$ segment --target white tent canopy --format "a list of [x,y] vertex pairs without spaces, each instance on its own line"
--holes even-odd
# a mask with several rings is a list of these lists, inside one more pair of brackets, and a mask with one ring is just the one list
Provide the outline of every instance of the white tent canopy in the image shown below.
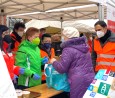
[[[8,17],[24,18],[27,19],[36,19],[45,20],[43,19],[50,20],[54,20],[59,21],[61,16],[62,17],[63,17],[64,22],[66,19],[66,21],[74,19],[93,19],[98,18],[98,7],[96,2],[93,2],[89,0],[0,0],[0,10],[1,10],[0,14],[2,15],[11,15]],[[51,10],[63,8],[67,8],[70,7],[78,7],[70,10],[65,10],[57,12],[58,11],[54,12],[56,11],[51,12],[53,11]],[[24,13],[33,13],[31,12],[36,12],[36,14],[32,14],[22,15]],[[17,14],[22,14],[20,15],[15,16]],[[81,7],[81,6],[85,6],[86,7]],[[14,16],[10,16],[13,15],[14,15]]]
[[53,21],[39,20],[32,20],[27,23],[26,24],[26,30],[30,27],[34,27],[39,29],[42,28],[46,28],[46,32],[49,33],[57,33],[61,32],[61,22],[59,21]]
[[70,26],[74,27],[80,31],[81,32],[85,32],[89,33],[94,32],[94,25],[97,20],[96,18],[96,20],[90,19],[88,20],[83,20],[73,21],[69,21],[64,23],[63,27],[67,27]]
[[59,21],[53,21],[39,20],[33,20],[29,21],[27,24],[26,22],[26,26],[27,28],[31,27],[35,27],[39,29],[42,28],[50,27],[61,28],[61,22]]
[[[80,32],[84,32],[91,33],[95,32],[94,28],[94,24],[99,20],[97,19],[88,19],[86,20],[82,20],[72,21],[64,22],[63,27],[67,27],[70,26],[74,27],[80,31]],[[106,22],[107,24],[107,20],[103,20]]]
[[[81,32],[90,32],[88,33],[94,32],[94,25],[97,20],[89,19],[91,20],[86,20],[72,21],[65,21],[62,23],[62,25],[63,23],[62,28],[71,26],[76,28]],[[35,27],[39,29],[41,28],[50,27],[60,28],[61,31],[61,23],[60,21],[52,21],[38,20],[32,20],[27,23],[26,24],[26,28],[33,27]]]

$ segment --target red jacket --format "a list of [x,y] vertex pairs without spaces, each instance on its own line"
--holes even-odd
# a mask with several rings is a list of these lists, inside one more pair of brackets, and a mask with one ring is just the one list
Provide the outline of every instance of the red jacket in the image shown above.
[[18,75],[19,75],[19,71],[20,67],[16,66],[14,66],[14,58],[12,54],[13,53],[6,53],[2,51],[3,56],[7,66],[9,74],[10,74],[11,79],[13,79],[15,74]]
[[17,51],[20,44],[22,40],[22,39],[16,32],[12,32],[14,33],[10,33],[12,34],[10,35],[12,40],[12,45],[11,46],[13,54],[14,54],[14,56]]
[[91,54],[92,51],[92,41],[90,40],[88,40],[89,50]]

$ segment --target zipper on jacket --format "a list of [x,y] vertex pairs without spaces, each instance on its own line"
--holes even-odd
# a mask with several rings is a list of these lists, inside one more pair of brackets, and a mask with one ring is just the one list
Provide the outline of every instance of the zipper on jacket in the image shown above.
[[[29,83],[30,77],[27,77],[26,79],[25,86],[29,86]],[[27,61],[28,69],[30,69],[30,63],[28,58],[27,56]]]

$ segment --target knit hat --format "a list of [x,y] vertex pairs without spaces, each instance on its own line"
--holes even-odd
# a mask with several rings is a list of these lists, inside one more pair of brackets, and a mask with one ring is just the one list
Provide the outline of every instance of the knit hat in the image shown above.
[[76,28],[72,27],[65,27],[62,33],[62,34],[68,38],[79,37],[80,36],[79,32]]

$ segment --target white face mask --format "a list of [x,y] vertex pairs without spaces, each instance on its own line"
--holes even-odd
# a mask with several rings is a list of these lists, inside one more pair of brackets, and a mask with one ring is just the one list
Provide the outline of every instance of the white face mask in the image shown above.
[[100,38],[104,36],[105,34],[105,33],[101,31],[97,31],[96,33],[98,38]]
[[24,32],[18,32],[18,34],[21,38],[23,36]]

